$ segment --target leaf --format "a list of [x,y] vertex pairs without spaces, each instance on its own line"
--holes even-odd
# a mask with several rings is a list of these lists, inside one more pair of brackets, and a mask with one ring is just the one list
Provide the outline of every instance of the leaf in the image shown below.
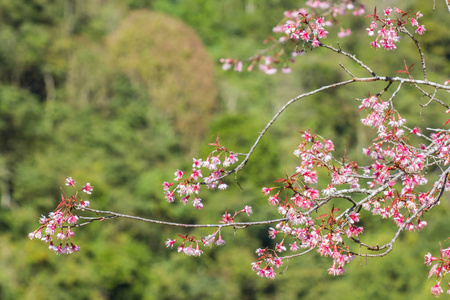
[[317,219],[323,219],[329,215],[327,214],[323,214],[319,216],[318,215]]
[[415,64],[416,63],[414,63],[408,67],[406,63],[406,61],[404,61],[404,68],[403,70],[395,71],[398,73],[404,73],[409,75],[410,73],[410,71]]

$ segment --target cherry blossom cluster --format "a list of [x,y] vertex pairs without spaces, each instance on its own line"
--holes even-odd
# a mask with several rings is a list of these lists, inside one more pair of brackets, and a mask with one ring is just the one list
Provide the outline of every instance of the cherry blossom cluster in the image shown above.
[[[326,38],[329,33],[326,28],[338,23],[337,16],[346,14],[347,11],[352,11],[355,16],[364,14],[364,6],[355,3],[356,1],[347,0],[343,1],[306,1],[306,7],[291,11],[285,11],[283,21],[278,25],[273,28],[273,32],[283,34],[275,45],[291,42],[297,47],[300,42],[304,43],[308,43],[314,48],[321,45],[320,40]],[[292,72],[288,64],[294,62],[299,51],[291,49],[288,61],[281,60],[281,58],[287,50],[283,49],[271,55],[258,55],[250,59],[250,64],[246,70],[252,71],[257,64],[260,70],[269,75],[275,74],[278,70],[277,65],[282,65],[281,71],[286,74]],[[243,68],[243,62],[237,59],[223,58],[220,61],[224,70],[234,69],[234,71],[241,72]],[[341,27],[337,37],[342,38],[351,34],[351,29],[345,29]]]
[[[440,163],[444,165],[446,161],[433,159],[433,163],[429,161],[432,155],[440,155],[445,150],[444,139],[438,141],[434,140],[428,147],[422,144],[417,147],[412,146],[405,134],[404,125],[406,120],[386,102],[376,96],[370,96],[362,101],[360,108],[369,109],[369,114],[361,122],[376,129],[378,134],[377,138],[371,146],[362,150],[364,154],[375,160],[373,164],[363,168],[365,178],[369,187],[374,190],[384,190],[380,196],[373,197],[362,203],[362,207],[375,215],[379,215],[383,218],[392,218],[399,227],[403,225],[408,216],[416,214],[416,225],[410,220],[406,225],[406,230],[419,230],[426,226],[426,222],[420,219],[421,212],[418,210],[423,206],[430,206],[436,201],[436,197],[440,190],[436,188],[434,192],[420,192],[415,188],[427,184],[428,180],[424,175],[429,165]],[[413,128],[408,134],[423,136],[418,128]],[[441,134],[431,134],[432,138]]]
[[[332,267],[328,270],[331,275],[341,275],[345,272],[344,265],[352,260],[353,256],[344,240],[343,235],[349,238],[360,236],[364,228],[356,225],[359,221],[359,213],[351,209],[338,216],[339,209],[334,207],[328,212],[319,216],[315,219],[309,215],[331,199],[336,190],[335,186],[347,183],[351,185],[357,185],[357,181],[349,175],[354,173],[354,168],[351,163],[340,163],[333,158],[334,146],[332,141],[313,135],[309,132],[303,132],[302,137],[303,141],[293,153],[300,158],[300,162],[296,169],[296,173],[289,177],[277,180],[282,185],[278,187],[266,187],[262,189],[263,195],[267,196],[269,204],[277,207],[278,212],[284,216],[286,221],[279,222],[275,227],[269,229],[269,237],[273,239],[281,236],[282,241],[276,244],[275,249],[258,249],[257,253],[260,259],[252,264],[252,268],[260,277],[275,278],[274,267],[279,267],[285,257],[279,257],[278,253],[288,252],[287,245],[289,243],[289,251],[296,252],[301,249],[307,249],[316,248],[321,255],[333,259]],[[325,189],[317,190],[318,178],[317,171],[321,168],[325,168],[332,173],[332,179]]]
[[[373,17],[373,20],[366,30],[369,36],[374,36],[376,39],[369,44],[374,48],[382,48],[386,50],[392,50],[396,49],[396,44],[400,39],[398,33],[405,29],[405,25],[409,22],[415,28],[415,32],[421,35],[425,32],[425,26],[418,23],[418,19],[423,16],[420,12],[411,15],[407,12],[405,12],[398,8],[394,8],[386,7],[383,11],[384,15],[384,19],[377,14],[376,7],[373,14],[367,17]],[[380,26],[380,29],[376,29]]]
[[[188,235],[177,235],[180,237],[177,239],[172,239],[168,238],[165,244],[167,248],[173,248],[174,244],[180,239],[182,241],[181,245],[177,247],[178,253],[182,253],[189,256],[199,256],[204,252],[200,249],[200,245],[211,247],[214,245],[219,246],[225,245],[226,243],[224,239],[223,240],[220,231],[221,227],[219,226],[213,233],[207,236],[199,238],[195,236],[187,234]],[[222,220],[218,223],[227,224],[233,224],[237,215],[244,213],[248,215],[252,214],[252,207],[247,205],[241,210],[237,211],[232,215],[226,211],[225,212],[222,217]]]
[[[49,249],[54,251],[58,255],[63,253],[68,254],[79,251],[80,247],[74,244],[70,239],[76,234],[70,229],[75,227],[79,217],[73,214],[73,210],[76,208],[83,210],[89,207],[90,203],[91,202],[82,200],[78,193],[79,192],[75,186],[75,182],[71,177],[67,177],[65,184],[71,187],[75,190],[75,194],[69,197],[65,193],[61,194],[61,201],[55,210],[49,213],[48,217],[42,216],[39,220],[41,226],[29,234],[29,238],[32,239],[36,238],[49,244]],[[88,194],[92,194],[93,187],[88,183],[80,190]]]
[[[276,274],[274,270],[282,265],[282,260],[293,256],[278,256],[282,252],[315,249],[320,255],[334,259],[332,265],[328,272],[332,275],[343,275],[345,263],[350,262],[356,253],[352,252],[346,241],[358,241],[364,229],[356,224],[361,220],[359,210],[363,209],[384,219],[392,219],[401,230],[422,230],[428,223],[422,219],[423,212],[437,204],[444,188],[450,188],[447,182],[448,173],[444,173],[430,188],[420,188],[429,182],[425,175],[429,167],[435,165],[442,167],[450,163],[450,135],[448,131],[435,132],[426,137],[421,133],[419,128],[410,129],[405,126],[406,120],[394,109],[393,100],[383,101],[379,95],[371,95],[361,100],[359,111],[363,111],[367,114],[361,120],[362,124],[374,128],[378,134],[369,148],[364,148],[363,153],[374,162],[365,166],[359,166],[357,162],[337,159],[333,156],[334,148],[333,142],[306,131],[302,133],[302,141],[293,154],[301,159],[293,175],[277,180],[282,186],[262,188],[262,194],[266,196],[269,205],[277,207],[278,211],[285,219],[269,230],[269,238],[280,238],[282,242],[276,243],[274,249],[257,249],[259,260],[252,264],[252,269],[261,277],[274,278]],[[340,198],[351,204],[342,212],[333,206],[329,208],[330,202]],[[410,134],[422,137],[428,144],[411,145]],[[329,181],[322,184],[325,188],[319,189],[319,174],[329,173]],[[355,194],[366,195],[359,203],[352,199]],[[320,214],[315,218],[311,217],[315,213]],[[366,246],[373,251],[376,247]]]
[[[197,209],[202,209],[203,207],[202,199],[197,197],[200,191],[201,185],[206,185],[206,188],[224,190],[228,188],[228,185],[222,179],[227,172],[226,168],[238,162],[238,156],[235,152],[228,151],[225,147],[220,144],[219,137],[217,137],[215,143],[208,144],[215,147],[205,160],[193,158],[192,172],[188,172],[180,170],[176,170],[174,174],[174,182],[164,182],[163,186],[165,198],[168,202],[174,202],[177,195],[180,197],[180,201],[186,205],[191,198],[192,205]],[[202,169],[209,173],[208,177],[202,174]]]
[[[431,293],[437,297],[444,292],[441,286],[441,283],[444,276],[450,272],[450,247],[443,250],[441,246],[440,253],[440,257],[433,257],[430,252],[425,255],[425,261],[424,263],[428,266],[432,266],[429,272],[428,278],[436,277],[436,283],[431,289]],[[450,294],[450,282],[448,285],[447,293]]]

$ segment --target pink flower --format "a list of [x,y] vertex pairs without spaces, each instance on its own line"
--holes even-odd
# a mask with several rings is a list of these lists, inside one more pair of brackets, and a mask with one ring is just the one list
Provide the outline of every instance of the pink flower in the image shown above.
[[253,262],[251,263],[252,269],[252,270],[257,272],[261,269],[260,268],[259,266],[261,262]]
[[387,16],[389,16],[392,11],[393,10],[389,7],[386,7],[384,10],[384,14]]
[[62,253],[69,254],[71,254],[73,252],[71,248],[70,248],[68,243],[66,243],[66,244],[62,249]]
[[202,199],[195,197],[195,199],[193,201],[193,206],[197,209],[201,209],[203,208],[203,204],[201,202]]
[[197,159],[193,158],[193,168],[198,168],[202,167],[203,161],[202,163],[202,159]]
[[318,33],[318,37],[321,38],[326,38],[326,37],[328,33],[328,31],[321,29],[319,29]]
[[266,249],[258,248],[259,249],[255,249],[257,250],[255,251],[258,256],[261,256],[265,254]]
[[87,183],[82,189],[82,191],[88,194],[91,194],[93,190],[93,187],[89,184],[91,183]]
[[174,178],[175,181],[177,181],[181,180],[182,176],[186,173],[184,171],[178,170],[173,174],[177,177]]
[[210,236],[205,236],[207,237],[202,238],[202,243],[203,241],[204,246],[209,246],[214,243],[215,239],[215,236],[213,235],[208,235]]
[[318,17],[316,21],[317,25],[322,26],[326,25],[325,24],[324,18],[322,17],[319,18]]
[[271,264],[277,267],[278,268],[283,264],[282,259],[278,257],[274,257],[271,262]]
[[274,279],[276,275],[276,273],[275,273],[273,268],[271,267],[267,267],[265,271],[265,275],[264,273],[265,277],[266,277],[270,279]]
[[221,246],[226,244],[225,241],[225,239],[224,241],[219,233],[219,237],[218,240],[214,243],[218,246]]
[[442,250],[441,251],[441,256],[443,257],[450,258],[450,247]]
[[316,171],[304,170],[301,175],[304,176],[304,179],[306,183],[308,183],[312,184],[317,183],[317,175]]
[[410,21],[411,21],[411,25],[414,26],[418,26],[418,22],[415,18],[411,18]]
[[417,26],[417,29],[414,31],[420,35],[422,35],[426,30],[424,25]]
[[194,254],[192,255],[196,256],[200,256],[203,252],[203,251],[199,249],[199,245],[197,243],[196,248],[194,251]]
[[55,250],[54,248],[55,253],[58,255],[64,253],[62,248],[62,244],[61,243],[58,247],[57,246]]
[[270,205],[273,205],[274,206],[279,204],[279,197],[278,199],[279,195],[277,193],[276,195],[269,197],[268,201]]
[[86,201],[80,200],[80,207],[83,212],[84,210],[84,209],[89,207],[90,205],[90,201]]
[[316,47],[320,46],[320,42],[314,35],[313,42],[310,44],[314,47]]
[[311,188],[307,189],[304,193],[305,197],[309,197],[311,200],[315,200],[319,195],[319,191]]
[[350,220],[348,221],[352,224],[359,222],[359,218],[360,214],[359,213],[351,212],[348,217],[349,217]]
[[294,252],[299,250],[300,249],[297,244],[295,240],[293,244],[290,244],[290,251],[293,251]]
[[184,249],[184,254],[185,254],[189,256],[190,256],[194,255],[195,252],[193,248],[192,247],[192,243],[189,247],[185,248]]
[[332,267],[328,269],[328,273],[331,275],[336,276],[343,275],[343,274],[345,270],[340,266],[337,268],[335,268],[335,263],[333,263]]
[[72,214],[68,217],[67,222],[71,224],[76,224],[77,220],[79,219],[78,217]]
[[239,72],[243,71],[242,70],[243,64],[241,61],[237,61],[239,62],[235,63],[234,67],[234,71]]
[[169,203],[174,201],[175,200],[174,191],[170,192],[165,192],[165,198]]
[[73,252],[78,252],[80,249],[80,247],[72,243],[71,242],[71,247]]
[[75,182],[71,177],[67,177],[66,180],[66,181],[65,185],[68,186],[74,186]]
[[55,236],[59,239],[65,239],[66,236],[65,235],[63,232],[63,230],[62,230]]
[[219,184],[218,189],[220,190],[224,190],[228,188],[228,185],[226,183],[222,182],[223,183]]
[[427,224],[427,222],[425,221],[419,220],[417,226],[416,225],[417,230],[420,230],[424,228]]
[[341,38],[351,35],[351,30],[349,29],[341,29],[338,34],[338,37]]
[[380,44],[378,42],[378,38],[376,39],[370,43],[370,46],[376,49],[379,48],[380,48]]
[[29,233],[28,236],[30,239],[31,240],[36,237],[36,231]]
[[259,65],[260,70],[267,74],[268,75],[272,75],[276,73],[277,73],[277,69],[273,67],[270,65]]
[[262,187],[262,193],[267,196],[269,195],[269,193],[274,189],[272,188],[268,188],[264,187],[263,189]]
[[222,64],[222,69],[225,71],[231,69],[233,60],[228,58],[224,59],[225,58],[221,58],[220,61],[223,65]]
[[420,128],[416,127],[412,130],[411,129],[411,133],[414,134],[419,135],[420,133]]
[[247,205],[248,206],[244,206],[246,207],[240,211],[242,212],[244,212],[249,216],[251,213],[252,215],[252,207]]
[[288,74],[292,72],[291,68],[287,67],[283,67],[281,71],[282,71],[283,74]]
[[436,285],[431,288],[431,292],[434,296],[438,297],[442,292],[443,294],[443,290],[440,285],[440,282],[437,282]]
[[283,242],[282,241],[279,245],[277,242],[275,249],[277,252],[282,252],[286,251],[286,247],[285,247]]
[[349,226],[349,227],[347,231],[347,237],[350,238],[353,236],[357,236],[363,232],[363,227],[357,227],[350,225]]
[[75,234],[69,227],[66,232],[66,237],[69,238],[73,237]]
[[230,216],[232,215],[226,212],[225,213],[222,217],[222,219],[221,223],[227,224],[228,223],[232,223],[233,221],[232,217]]
[[169,189],[174,183],[163,182],[163,187],[164,191],[168,191]]
[[191,174],[190,177],[193,180],[198,180],[199,176],[200,178],[203,177],[201,173],[201,170],[199,169],[193,169]]

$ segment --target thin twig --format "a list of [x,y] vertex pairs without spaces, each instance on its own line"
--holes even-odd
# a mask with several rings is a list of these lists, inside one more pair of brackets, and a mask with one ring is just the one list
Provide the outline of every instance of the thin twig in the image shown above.
[[339,62],[339,66],[345,70],[343,71],[345,71],[353,78],[355,78],[355,76],[344,66],[340,63]]
[[419,105],[423,108],[426,107],[435,99],[435,94],[436,96],[437,89],[435,89],[433,94],[430,99],[426,104],[422,105],[423,104]]
[[278,258],[284,259],[282,260],[294,258],[300,256],[302,256],[311,251],[315,248],[313,247],[311,247],[311,248],[301,253],[296,254],[288,256],[280,257]]
[[422,68],[425,82],[426,81],[428,81],[427,76],[426,65],[424,55],[420,45],[416,38],[405,28],[403,27],[401,27],[398,29],[402,32],[407,34],[414,42],[415,43],[420,55],[421,59]]
[[448,109],[450,109],[450,106],[449,106],[439,99],[436,98],[432,95],[424,90],[419,86],[415,84],[414,86],[426,96],[431,99],[432,97],[434,100],[434,101],[440,104]]
[[337,49],[329,45],[323,44],[321,42],[320,46],[326,48],[335,52],[343,55],[350,58],[358,64],[363,68],[367,70],[372,76],[377,77],[376,73],[372,70],[366,65],[361,61],[357,59],[355,55],[352,55],[346,52],[341,50],[342,49]]
[[[90,219],[89,223],[93,221],[99,221],[110,218],[114,217],[118,217],[132,219],[145,222],[171,226],[190,228],[211,228],[234,227],[239,227],[243,228],[251,226],[260,225],[264,225],[282,222],[287,220],[287,218],[276,219],[264,221],[248,222],[237,222],[221,224],[188,224],[169,222],[151,219],[135,216],[118,213],[110,211],[104,211],[95,209],[87,208],[83,208],[84,210],[94,212],[98,214],[106,214],[112,216],[104,217],[97,217]],[[75,208],[79,210],[83,210],[79,207]]]

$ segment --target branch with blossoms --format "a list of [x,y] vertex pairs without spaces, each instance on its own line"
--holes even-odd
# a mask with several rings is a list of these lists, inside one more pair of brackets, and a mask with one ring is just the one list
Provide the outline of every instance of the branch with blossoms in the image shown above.
[[80,209],[82,210],[87,209],[90,205],[90,201],[83,200],[79,192],[81,191],[87,194],[91,194],[94,188],[88,183],[78,190],[75,185],[75,181],[70,177],[68,177],[65,182],[66,186],[72,187],[74,192],[70,197],[63,191],[61,195],[61,200],[55,210],[49,213],[48,217],[43,215],[39,220],[40,226],[28,235],[30,239],[39,239],[49,244],[49,249],[54,251],[57,254],[68,254],[79,251],[80,247],[76,245],[72,242],[72,238],[75,234],[71,229],[81,226],[80,224],[76,224],[80,217],[73,214],[74,210]]
[[[163,182],[164,197],[167,202],[175,204],[177,198],[184,205],[191,205],[198,210],[204,208],[200,193],[203,188],[223,190],[228,188],[227,177],[238,172],[246,166],[261,140],[280,115],[295,102],[330,89],[370,82],[386,82],[385,88],[373,95],[369,93],[358,99],[359,105],[356,109],[361,116],[362,125],[373,129],[377,137],[361,151],[367,158],[367,164],[336,156],[333,141],[308,131],[301,131],[300,143],[293,153],[298,159],[298,165],[286,177],[275,180],[274,186],[262,188],[262,193],[269,205],[281,215],[279,219],[241,222],[239,216],[252,214],[252,207],[247,205],[231,214],[227,210],[216,224],[185,224],[145,218],[91,208],[88,201],[82,199],[74,181],[69,177],[65,183],[74,190],[70,197],[63,191],[60,204],[48,217],[41,217],[41,226],[30,234],[30,238],[37,238],[49,243],[49,248],[58,253],[71,253],[80,249],[70,241],[74,234],[72,229],[108,219],[125,218],[156,224],[188,228],[211,228],[210,234],[203,236],[187,234],[167,239],[166,246],[172,248],[177,244],[177,252],[192,256],[201,256],[205,247],[225,245],[221,232],[227,228],[242,229],[252,226],[273,225],[269,229],[269,237],[276,240],[274,248],[256,249],[258,259],[250,265],[260,277],[274,278],[285,261],[305,254],[313,250],[331,260],[329,275],[343,275],[347,264],[356,256],[381,257],[391,252],[400,235],[405,231],[421,230],[428,224],[425,220],[426,213],[438,205],[445,191],[449,190],[450,158],[450,130],[429,128],[407,127],[407,121],[396,108],[397,97],[404,86],[412,86],[429,101],[421,107],[426,107],[432,102],[438,103],[446,113],[450,113],[450,106],[446,103],[443,91],[450,92],[450,80],[440,83],[428,80],[425,57],[417,36],[426,33],[425,26],[418,21],[423,15],[419,12],[413,13],[388,7],[379,14],[376,9],[368,17],[372,19],[365,32],[375,39],[369,44],[372,48],[392,51],[396,49],[402,35],[411,39],[417,48],[423,74],[423,79],[412,78],[409,65],[397,72],[405,76],[381,76],[354,55],[322,41],[328,36],[327,27],[338,26],[340,38],[351,33],[340,26],[339,16],[351,10],[355,16],[363,15],[364,7],[356,1],[306,1],[307,8],[285,12],[283,21],[274,28],[274,33],[283,35],[264,50],[246,60],[222,59],[223,68],[241,72],[245,64],[250,72],[256,66],[268,75],[275,74],[280,68],[283,73],[288,73],[298,54],[308,48],[319,48],[336,53],[358,65],[369,77],[356,77],[344,64],[339,64],[351,78],[330,84],[297,96],[287,101],[265,126],[247,153],[236,153],[224,146],[218,137],[211,145],[213,150],[206,158],[194,158],[191,170],[176,170],[172,181]],[[391,220],[397,228],[389,243],[371,245],[364,241],[364,229],[360,221],[372,215],[377,218]],[[442,293],[441,282],[450,269],[450,250],[441,248],[441,257],[433,257],[429,252],[425,257],[425,264],[430,265],[435,262],[428,277],[436,276],[437,283],[430,291],[437,296]],[[88,183],[80,190],[91,194],[92,188]],[[87,215],[75,217],[74,210]],[[434,88],[433,93],[426,92],[425,87]],[[84,223],[76,224],[80,218]],[[319,178],[319,174],[328,174]],[[450,123],[450,119],[442,125]]]

